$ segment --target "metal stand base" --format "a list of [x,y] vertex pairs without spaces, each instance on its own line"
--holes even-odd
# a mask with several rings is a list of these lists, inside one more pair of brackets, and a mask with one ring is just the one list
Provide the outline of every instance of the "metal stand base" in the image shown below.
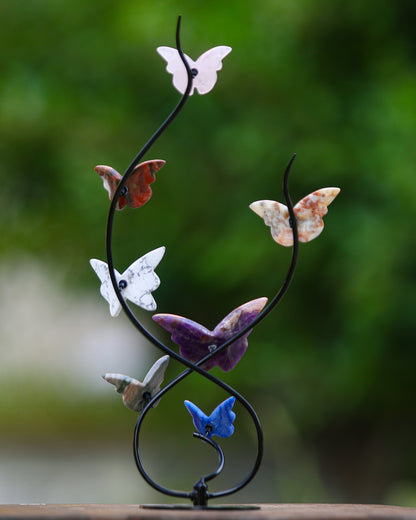
[[201,506],[194,506],[190,504],[144,504],[139,506],[140,508],[149,509],[162,509],[185,510],[248,510],[259,510],[260,506],[255,505],[235,504],[224,504]]

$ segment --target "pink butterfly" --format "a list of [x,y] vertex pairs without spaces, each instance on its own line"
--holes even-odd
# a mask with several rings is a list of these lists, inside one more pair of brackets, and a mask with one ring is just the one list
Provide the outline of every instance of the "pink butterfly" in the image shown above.
[[[222,61],[233,49],[228,46],[217,46],[205,52],[195,61],[185,54],[185,58],[193,73],[193,81],[189,96],[193,94],[195,88],[199,94],[203,95],[211,91],[215,85],[217,80],[217,72],[222,69]],[[188,80],[187,72],[177,49],[163,46],[157,48],[157,51],[167,63],[166,69],[173,77],[173,85],[182,95],[186,91]]]

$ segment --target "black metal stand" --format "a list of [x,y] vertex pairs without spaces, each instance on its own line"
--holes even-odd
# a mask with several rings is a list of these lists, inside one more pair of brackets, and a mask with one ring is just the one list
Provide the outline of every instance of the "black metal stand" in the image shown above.
[[[289,286],[294,274],[298,253],[298,236],[296,220],[288,189],[288,178],[295,156],[291,158],[284,175],[283,190],[292,225],[293,235],[293,245],[291,261],[283,284],[271,302],[259,313],[257,317],[233,337],[196,363],[192,363],[181,356],[153,336],[139,321],[130,309],[123,296],[115,275],[112,250],[113,223],[117,203],[119,198],[124,192],[126,182],[136,166],[156,141],[180,113],[188,98],[192,87],[193,73],[188,64],[182,50],[180,42],[180,25],[181,19],[179,16],[176,33],[176,47],[187,72],[188,80],[187,88],[181,99],[174,110],[139,152],[127,169],[115,193],[110,206],[107,222],[106,245],[108,266],[112,285],[119,301],[125,313],[136,329],[156,347],[185,366],[185,370],[165,386],[149,400],[138,417],[134,433],[134,455],[137,467],[144,479],[155,489],[162,493],[173,497],[189,499],[196,508],[207,508],[209,499],[222,497],[233,494],[241,489],[251,481],[259,469],[263,454],[263,435],[261,425],[256,413],[247,400],[231,387],[202,368],[203,364],[240,338],[264,319],[281,300]],[[172,490],[158,484],[149,475],[144,468],[140,456],[140,433],[143,422],[148,412],[157,401],[176,385],[194,371],[219,386],[240,402],[250,415],[257,433],[257,455],[253,466],[248,475],[232,488],[217,492],[209,492],[207,482],[216,477],[224,467],[224,455],[219,445],[206,436],[194,432],[194,436],[211,445],[217,452],[219,456],[219,465],[215,472],[200,478],[189,492]],[[164,508],[169,506],[147,506]],[[175,508],[187,506],[171,506]],[[240,506],[231,506],[236,509]]]

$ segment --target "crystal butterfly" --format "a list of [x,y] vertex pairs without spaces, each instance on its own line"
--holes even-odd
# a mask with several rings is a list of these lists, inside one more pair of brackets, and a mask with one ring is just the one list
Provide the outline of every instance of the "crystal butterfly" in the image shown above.
[[209,417],[194,404],[187,400],[183,401],[185,405],[192,417],[194,425],[200,434],[210,438],[214,435],[225,438],[231,436],[234,431],[233,421],[235,420],[236,415],[232,410],[235,401],[235,397],[230,397],[217,406]]
[[[195,61],[185,54],[185,57],[192,71],[193,77],[193,81],[189,96],[192,95],[195,88],[201,96],[211,91],[215,85],[217,80],[217,71],[222,70],[222,61],[233,49],[228,46],[217,46],[205,52]],[[166,69],[173,77],[173,85],[181,94],[185,93],[188,83],[188,75],[184,64],[177,49],[165,46],[157,47],[157,51],[167,63]]]
[[[165,165],[165,160],[150,160],[137,165],[127,180],[116,205],[116,210],[121,210],[127,205],[132,208],[136,208],[145,204],[152,197],[152,190],[149,185],[155,181],[155,172],[161,169]],[[103,165],[99,165],[94,168],[102,178],[104,187],[108,193],[111,201],[123,177],[116,170],[111,167]]]
[[[158,288],[160,281],[154,270],[161,260],[165,251],[165,247],[160,247],[148,253],[137,260],[132,264],[121,274],[115,270],[115,276],[122,295],[127,299],[146,310],[151,311],[155,310],[157,306],[151,292]],[[95,259],[91,259],[90,263],[101,282],[100,293],[106,299],[109,304],[111,317],[118,316],[122,308],[112,284],[109,271],[108,266],[105,262]]]
[[[180,346],[180,354],[186,359],[195,363],[210,353],[214,351],[255,319],[267,302],[267,298],[263,297],[246,303],[235,309],[230,313],[211,331],[198,323],[186,318],[177,315],[167,314],[156,314],[151,318],[167,330],[172,333],[172,340]],[[224,371],[230,371],[239,361],[248,347],[248,342],[247,338],[251,331],[251,330],[202,365],[205,370],[209,370],[217,365]]]
[[[169,360],[169,356],[166,355],[155,362],[147,374],[142,382],[122,374],[114,373],[107,373],[102,376],[106,381],[115,386],[116,391],[121,394],[124,405],[131,410],[139,412],[143,409],[146,404],[160,389]],[[152,407],[156,407],[160,400],[157,400]]]
[[[337,187],[326,188],[320,189],[308,195],[300,201],[294,207],[294,212],[296,216],[299,240],[301,242],[308,242],[314,239],[322,232],[324,225],[322,218],[328,211],[327,206],[333,201],[340,191]],[[264,223],[271,228],[271,233],[274,240],[278,243],[284,246],[293,246],[293,235],[287,206],[271,200],[262,200],[251,203],[249,207],[264,220]]]

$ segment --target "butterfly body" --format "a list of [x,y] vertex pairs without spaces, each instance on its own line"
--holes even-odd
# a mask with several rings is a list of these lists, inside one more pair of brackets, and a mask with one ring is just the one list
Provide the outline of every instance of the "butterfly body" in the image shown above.
[[[151,293],[160,285],[160,280],[154,270],[161,260],[166,249],[163,246],[148,253],[137,260],[121,274],[115,270],[115,276],[121,292],[124,298],[129,300],[146,310],[151,311],[156,309],[156,303]],[[95,259],[91,259],[90,263],[101,282],[100,293],[109,302],[111,316],[118,316],[122,308],[112,284],[108,266],[105,262]]]
[[[122,210],[126,205],[132,208],[136,208],[145,204],[152,197],[152,190],[150,186],[155,180],[155,172],[161,169],[166,162],[162,160],[152,160],[141,163],[135,167],[131,174],[126,181],[124,189],[119,197],[116,207],[117,210]],[[108,193],[111,201],[123,177],[113,168],[105,165],[99,165],[94,168],[102,178],[104,187]]]
[[[132,410],[140,412],[146,404],[160,389],[169,360],[169,356],[164,356],[156,361],[147,374],[143,382],[125,375],[116,373],[112,373],[104,374],[103,377],[106,381],[115,386],[116,391],[122,395],[123,402],[126,407]],[[159,401],[156,401],[152,407],[156,407]]]
[[[322,218],[328,211],[327,207],[340,192],[339,188],[332,187],[318,190],[305,197],[294,206],[294,211],[297,223],[299,242],[308,242],[314,239],[322,232],[324,225]],[[251,203],[249,207],[263,219],[265,224],[271,228],[271,233],[274,240],[278,243],[284,246],[293,246],[293,233],[290,221],[288,208],[283,204],[270,200],[262,200]]]
[[200,434],[210,438],[214,435],[224,438],[231,436],[234,431],[233,421],[235,420],[236,414],[231,410],[235,402],[235,397],[230,397],[217,406],[210,416],[208,416],[197,407],[196,405],[189,401],[185,400],[184,404],[193,418],[194,425]]
[[[191,89],[189,95],[192,95],[195,89],[201,95],[205,94],[212,90],[217,80],[217,71],[222,70],[222,60],[231,52],[232,48],[228,46],[217,46],[205,52],[195,61],[185,54],[187,62],[192,71],[193,80]],[[167,63],[166,69],[173,77],[173,83],[175,87],[181,94],[185,93],[188,83],[188,77],[186,69],[177,49],[165,46],[157,47],[157,52],[164,58]]]
[[[195,363],[210,353],[214,351],[255,319],[267,302],[267,298],[260,298],[242,305],[231,312],[211,331],[198,323],[180,316],[171,314],[156,314],[151,318],[167,330],[172,333],[172,340],[180,346],[180,354],[186,359]],[[247,338],[251,331],[248,332],[202,365],[205,370],[209,370],[217,365],[224,371],[230,371],[239,361],[248,347],[248,342]]]

